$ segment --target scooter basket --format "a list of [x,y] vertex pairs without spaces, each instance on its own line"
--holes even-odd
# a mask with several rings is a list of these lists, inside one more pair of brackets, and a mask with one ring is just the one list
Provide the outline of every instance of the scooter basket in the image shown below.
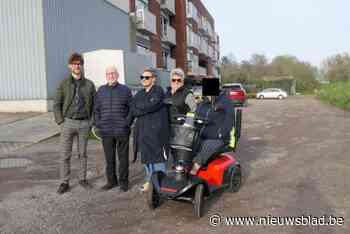
[[195,141],[197,136],[197,132],[196,128],[190,126],[186,126],[182,125],[172,124],[171,127],[170,142],[169,142],[171,147],[172,146],[178,147],[179,146],[183,148],[187,148],[190,150],[192,150]]

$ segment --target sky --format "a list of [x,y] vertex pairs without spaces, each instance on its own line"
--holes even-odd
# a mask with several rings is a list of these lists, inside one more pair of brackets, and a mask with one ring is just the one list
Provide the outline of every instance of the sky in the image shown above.
[[257,53],[266,55],[269,60],[278,55],[283,55],[287,54],[296,56],[299,60],[309,62],[316,66],[320,66],[321,62],[328,57],[336,54],[346,52],[350,53],[350,0],[201,0],[214,18],[215,22],[215,29],[218,33],[220,37],[220,51],[222,56],[232,53],[238,62],[244,59],[249,59],[252,53]]

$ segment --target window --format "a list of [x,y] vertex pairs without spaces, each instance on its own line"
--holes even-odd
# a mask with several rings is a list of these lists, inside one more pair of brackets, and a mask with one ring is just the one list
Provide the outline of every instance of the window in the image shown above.
[[162,50],[163,67],[164,69],[168,69],[168,60],[170,55],[170,51],[169,51],[165,49]]
[[166,17],[162,15],[161,16],[160,18],[161,22],[161,36],[167,36],[167,31],[169,23],[169,19]]
[[148,9],[149,0],[136,0],[135,5],[136,3],[136,9]]
[[187,53],[187,61],[188,69],[191,70],[193,69],[194,61],[194,55],[192,50],[188,50]]

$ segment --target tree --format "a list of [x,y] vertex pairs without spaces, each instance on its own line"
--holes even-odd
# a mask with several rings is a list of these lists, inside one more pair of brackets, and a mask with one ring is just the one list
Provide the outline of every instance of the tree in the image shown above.
[[337,81],[350,81],[350,56],[348,53],[338,54],[337,54],[328,58],[322,62],[322,69],[325,75],[326,79],[332,82]]
[[253,54],[250,59],[249,62],[251,69],[251,77],[253,77],[253,79],[259,79],[267,75],[268,65],[268,60],[266,56],[262,54]]

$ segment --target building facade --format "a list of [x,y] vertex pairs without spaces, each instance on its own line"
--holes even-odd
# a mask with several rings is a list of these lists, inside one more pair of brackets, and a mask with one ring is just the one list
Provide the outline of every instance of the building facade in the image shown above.
[[61,0],[0,0],[0,72],[0,111],[49,111],[52,106],[52,100],[59,82],[68,75],[67,58],[73,52],[86,53],[113,50],[122,51],[125,74],[125,83],[130,86],[135,86],[139,84],[138,74],[144,67],[149,65],[158,69],[160,77],[159,81],[162,86],[168,85],[169,79],[169,71],[176,67],[182,67],[190,79],[197,80],[203,77],[219,77],[218,61],[219,55],[219,38],[215,31],[214,20],[200,0]]
[[213,18],[200,0],[129,0],[129,8],[136,30],[132,33],[135,45],[135,50],[139,53],[146,53],[151,55],[154,59],[154,64],[158,69],[169,70],[176,67],[181,67],[186,73],[189,79],[197,80],[206,77],[220,77],[219,64],[220,52],[219,41],[219,37],[215,30],[215,23]]

